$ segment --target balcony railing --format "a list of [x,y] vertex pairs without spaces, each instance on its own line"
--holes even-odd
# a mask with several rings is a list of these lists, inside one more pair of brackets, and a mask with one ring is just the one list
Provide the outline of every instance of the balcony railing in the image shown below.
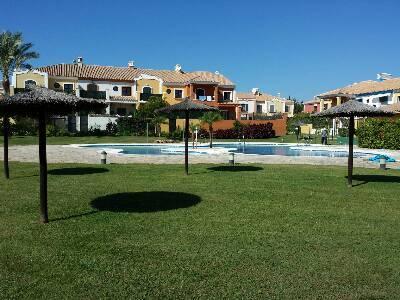
[[[63,93],[75,95],[75,90],[55,90],[59,92],[65,92]],[[14,94],[25,92],[27,90],[24,88],[14,88]]]
[[26,91],[25,88],[14,88],[14,94],[21,93],[25,92]]
[[161,97],[162,99],[162,94],[155,94],[141,93],[140,96],[140,101],[148,101],[149,98],[153,96],[157,97]]
[[80,90],[80,97],[84,98],[101,99],[106,99],[106,92],[104,91],[92,91]]

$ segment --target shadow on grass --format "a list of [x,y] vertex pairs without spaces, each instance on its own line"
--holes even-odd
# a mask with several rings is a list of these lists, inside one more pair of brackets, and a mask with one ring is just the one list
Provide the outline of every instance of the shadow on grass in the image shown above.
[[104,168],[88,167],[77,167],[75,168],[63,168],[50,170],[49,169],[48,174],[53,175],[85,175],[103,173],[109,172],[109,170]]
[[177,192],[155,191],[151,192],[142,192],[122,193],[112,194],[96,198],[91,203],[92,207],[100,211],[123,212],[140,212],[138,213],[165,211],[191,207],[198,204],[201,200],[199,196],[192,194]]
[[221,166],[209,167],[208,170],[220,172],[221,171],[235,172],[250,171],[259,171],[264,169],[262,167],[250,166],[245,166],[237,165],[235,166]]
[[67,220],[71,219],[78,218],[90,215],[97,213],[99,212],[97,211],[92,211],[88,212],[79,214],[72,215],[64,217],[54,218],[55,219],[50,219],[50,222],[56,221]]
[[353,186],[358,186],[366,184],[370,182],[392,183],[400,183],[400,176],[382,175],[353,175],[353,180],[360,181],[359,183],[353,184]]

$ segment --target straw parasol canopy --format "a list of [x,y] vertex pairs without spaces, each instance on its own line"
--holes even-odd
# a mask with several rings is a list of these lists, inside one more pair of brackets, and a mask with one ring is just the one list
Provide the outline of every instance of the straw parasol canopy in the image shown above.
[[0,102],[0,110],[3,114],[6,113],[10,115],[37,117],[42,113],[46,113],[46,115],[58,115],[67,114],[80,111],[87,111],[100,110],[106,107],[105,102],[93,99],[80,98],[74,95],[54,91],[47,88],[32,85],[27,88],[25,92],[6,97]]
[[[35,86],[29,86],[25,92],[10,96],[5,97],[0,103],[0,114],[7,116],[28,116],[39,120],[39,151],[40,173],[40,220],[43,224],[48,222],[47,195],[47,169],[46,146],[46,117],[54,115],[63,115],[80,111],[100,111],[106,107],[105,101],[99,100],[81,98],[76,96],[50,90],[46,88]],[[5,168],[8,168],[8,156],[5,155]],[[6,153],[6,144],[4,150]]]
[[389,112],[385,112],[384,110],[359,102],[355,100],[350,100],[340,105],[333,107],[329,109],[313,114],[313,116],[318,117],[332,117],[330,118],[337,117],[371,117],[388,116],[393,115]]
[[317,117],[333,118],[338,117],[349,117],[349,144],[348,167],[348,186],[351,187],[352,185],[353,163],[353,145],[355,128],[354,127],[354,117],[379,117],[392,116],[393,113],[359,102],[355,100],[349,100],[349,101],[321,112],[313,114],[312,116]]
[[183,117],[185,118],[185,172],[188,176],[188,147],[189,125],[189,121],[190,117],[199,117],[202,113],[210,111],[219,111],[217,108],[206,105],[202,103],[195,102],[187,98],[179,103],[169,106],[156,110],[156,113],[163,114],[171,116],[172,115]]

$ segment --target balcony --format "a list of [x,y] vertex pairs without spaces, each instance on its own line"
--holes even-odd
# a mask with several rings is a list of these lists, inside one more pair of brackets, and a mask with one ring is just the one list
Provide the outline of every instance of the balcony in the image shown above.
[[[75,95],[75,90],[54,90],[58,92],[63,92],[67,94],[70,94]],[[14,88],[14,94],[25,92],[28,91],[24,88]]]
[[104,91],[92,91],[80,90],[80,97],[84,98],[101,99],[106,99],[106,92]]
[[154,94],[144,93],[140,93],[140,101],[148,101],[149,98],[153,96],[162,98],[162,94]]

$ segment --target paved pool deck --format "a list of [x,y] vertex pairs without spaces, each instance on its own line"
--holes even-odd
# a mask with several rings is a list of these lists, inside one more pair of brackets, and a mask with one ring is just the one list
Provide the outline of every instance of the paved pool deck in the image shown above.
[[[332,165],[347,166],[347,157],[319,157],[297,156],[263,155],[255,155],[235,154],[235,162],[244,164],[249,163],[272,164],[298,164],[321,165]],[[49,163],[75,163],[96,164],[100,164],[100,156],[98,148],[85,148],[57,145],[47,145],[47,158]],[[107,163],[120,164],[133,163],[156,164],[184,164],[184,159],[183,155],[123,155],[115,153],[109,153],[107,159]],[[38,162],[38,145],[28,145],[26,146],[11,146],[9,149],[9,157],[10,161],[28,162]],[[212,154],[190,155],[189,160],[191,164],[205,163],[214,164],[228,163],[229,158],[227,153],[222,154]],[[379,164],[368,161],[367,159],[373,155],[362,158],[354,158],[354,164],[357,167],[374,168],[379,168]],[[398,162],[387,164],[388,168],[396,169],[400,169],[400,151],[385,151],[384,152],[395,158]],[[333,148],[339,151],[341,146],[315,146],[316,150],[321,149],[327,150]],[[363,151],[374,152],[374,153],[380,150],[374,150],[362,149]],[[3,149],[1,146],[0,151],[0,160],[3,156]],[[360,150],[356,146],[355,150]]]

